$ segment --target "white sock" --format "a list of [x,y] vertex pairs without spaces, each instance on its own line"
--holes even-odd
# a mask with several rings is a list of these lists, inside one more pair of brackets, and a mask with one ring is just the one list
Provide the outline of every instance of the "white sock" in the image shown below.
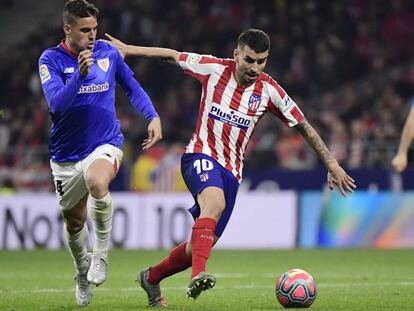
[[95,235],[94,253],[100,253],[107,256],[109,245],[110,236],[112,228],[112,217],[113,213],[112,204],[112,200],[109,192],[104,198],[100,199],[96,199],[91,196],[92,208],[92,217],[94,225]]
[[79,274],[83,274],[87,272],[89,265],[87,259],[87,249],[88,231],[86,223],[80,232],[76,233],[71,235],[67,230],[65,225],[65,234],[67,238],[69,250],[74,260],[74,264],[76,269]]

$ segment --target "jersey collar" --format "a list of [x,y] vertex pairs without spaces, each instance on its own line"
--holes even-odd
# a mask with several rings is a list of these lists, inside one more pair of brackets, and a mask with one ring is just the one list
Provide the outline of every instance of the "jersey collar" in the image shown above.
[[76,57],[78,57],[78,53],[77,53],[69,48],[66,44],[64,40],[62,38],[60,45],[69,55]]

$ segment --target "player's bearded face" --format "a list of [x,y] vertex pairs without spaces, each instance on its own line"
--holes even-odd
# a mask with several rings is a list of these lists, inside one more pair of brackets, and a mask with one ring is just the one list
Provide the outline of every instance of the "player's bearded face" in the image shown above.
[[70,47],[73,50],[78,53],[86,49],[92,50],[94,46],[96,40],[97,30],[97,26],[98,26],[96,17],[92,16],[88,17],[82,18],[77,18],[75,23],[70,25],[64,25],[64,28],[66,36],[69,41]]
[[234,50],[234,58],[236,62],[236,77],[239,84],[244,85],[249,85],[255,82],[256,80],[264,70],[269,55],[269,51],[257,53],[249,47],[250,46],[245,45]]

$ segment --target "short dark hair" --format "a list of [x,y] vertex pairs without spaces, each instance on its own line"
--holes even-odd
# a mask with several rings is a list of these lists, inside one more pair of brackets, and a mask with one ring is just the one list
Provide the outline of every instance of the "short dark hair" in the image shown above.
[[261,53],[266,51],[270,49],[270,39],[268,35],[263,31],[258,29],[249,29],[241,33],[238,39],[238,47],[243,47],[246,45],[257,53]]
[[85,0],[71,0],[67,1],[63,10],[63,24],[71,24],[75,23],[77,18],[83,18],[92,16],[97,17],[99,13],[98,8],[93,4]]

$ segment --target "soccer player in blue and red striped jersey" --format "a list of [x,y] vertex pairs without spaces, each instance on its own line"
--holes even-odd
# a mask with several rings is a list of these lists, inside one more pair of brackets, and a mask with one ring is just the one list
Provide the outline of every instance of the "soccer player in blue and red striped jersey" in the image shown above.
[[[126,64],[116,48],[102,41],[96,40],[98,8],[85,0],[71,0],[66,3],[63,13],[63,19],[65,38],[58,46],[45,50],[39,60],[39,72],[44,93],[49,106],[52,122],[52,127],[49,139],[50,162],[56,188],[56,192],[64,220],[69,249],[77,271],[75,297],[78,305],[86,305],[90,303],[92,294],[91,284],[100,285],[106,280],[108,261],[108,246],[112,225],[112,200],[108,189],[110,183],[117,174],[123,155],[122,149],[124,138],[120,130],[120,123],[117,119],[115,108],[115,87],[118,82],[135,108],[149,121],[148,130],[149,136],[142,144],[144,150],[149,149],[162,138],[161,123],[149,97],[136,80],[132,71]],[[87,252],[88,230],[85,223],[87,215],[87,200],[90,196],[95,236],[95,241],[92,257]]]
[[216,280],[214,276],[206,272],[206,264],[213,246],[222,235],[232,214],[242,173],[245,150],[256,126],[265,113],[271,113],[282,121],[285,125],[296,129],[316,152],[328,170],[328,183],[331,190],[335,184],[344,196],[355,189],[355,182],[343,169],[331,154],[319,135],[308,122],[296,103],[275,80],[264,72],[270,49],[270,40],[267,34],[257,29],[250,29],[240,34],[232,59],[223,59],[212,56],[177,51],[170,49],[127,45],[111,36],[109,42],[116,46],[122,54],[161,58],[167,59],[181,67],[186,74],[198,80],[202,88],[199,114],[195,131],[181,160],[181,171],[185,182],[195,200],[195,205],[189,209],[195,220],[190,239],[179,245],[170,252],[169,256],[157,264],[140,272],[138,276],[141,287],[147,292],[150,306],[162,306],[166,304],[162,296],[159,284],[163,279],[188,268],[192,267],[191,279],[186,291],[188,297],[196,299],[201,292],[214,286]]

